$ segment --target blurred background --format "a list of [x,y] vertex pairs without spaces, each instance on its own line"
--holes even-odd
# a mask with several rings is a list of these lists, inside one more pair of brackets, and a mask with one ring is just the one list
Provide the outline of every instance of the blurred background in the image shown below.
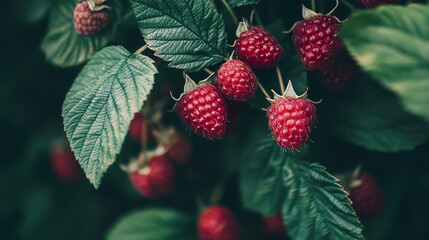
[[[140,144],[128,136],[117,162],[110,167],[99,190],[95,190],[80,172],[78,179],[71,183],[55,175],[52,160],[58,146],[67,146],[61,115],[61,107],[66,94],[82,67],[61,68],[53,66],[47,62],[39,46],[47,30],[49,12],[55,0],[17,0],[4,3],[0,9],[0,18],[3,28],[1,36],[0,93],[0,124],[1,130],[0,147],[0,238],[9,240],[22,239],[66,240],[71,239],[103,239],[107,232],[120,217],[133,210],[149,206],[169,206],[196,214],[195,203],[190,195],[199,191],[203,196],[209,195],[221,177],[220,172],[234,171],[239,163],[233,161],[243,150],[240,145],[252,123],[245,119],[264,117],[260,111],[246,106],[237,106],[243,113],[238,136],[224,142],[209,142],[187,131],[174,114],[168,115],[165,121],[176,126],[193,143],[195,151],[189,168],[178,167],[178,189],[171,197],[155,201],[143,198],[131,185],[126,174],[119,167],[119,162],[125,163],[140,152]],[[429,145],[427,141],[414,150],[387,154],[370,151],[339,140],[322,129],[315,131],[312,138],[321,142],[322,136],[326,144],[316,150],[326,155],[324,163],[331,172],[340,171],[363,160],[367,169],[371,170],[379,179],[384,191],[387,204],[386,213],[380,218],[364,221],[367,239],[428,239],[429,232]],[[237,180],[234,175],[226,186],[223,202],[235,209],[243,223],[246,232],[242,239],[264,239],[257,227],[261,217],[241,208]],[[168,82],[175,95],[179,94],[182,82],[181,71],[167,69],[165,62],[160,65],[152,98],[165,100],[163,85]],[[143,40],[134,21],[130,19],[125,22],[113,42],[123,45],[132,52],[142,46]],[[297,0],[287,12],[292,19],[283,22],[288,27],[301,14]],[[314,85],[314,99],[330,97],[320,86]],[[348,9],[340,7],[338,15],[342,19],[348,15]],[[222,149],[208,156],[204,153],[212,149]],[[124,0],[124,12],[131,10]],[[243,16],[250,9],[240,9]],[[264,21],[271,21],[270,17],[262,16]],[[322,115],[319,125],[324,125]],[[197,79],[205,75],[195,74]],[[338,160],[347,158],[347,163]],[[172,106],[170,100],[166,106]],[[276,10],[279,14],[284,10]]]

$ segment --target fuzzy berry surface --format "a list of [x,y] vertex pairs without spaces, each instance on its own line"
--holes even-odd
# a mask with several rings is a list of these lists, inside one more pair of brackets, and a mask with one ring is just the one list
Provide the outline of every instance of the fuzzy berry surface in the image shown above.
[[366,6],[364,7],[371,8],[375,8],[381,5],[396,4],[400,2],[400,0],[361,0],[361,2]]
[[53,172],[57,177],[59,179],[67,183],[75,183],[79,181],[81,174],[81,170],[80,166],[78,162],[75,158],[73,153],[69,150],[66,150],[62,148],[56,148],[51,154],[51,167]]
[[165,156],[158,156],[152,158],[148,166],[144,168],[137,172],[130,173],[129,176],[131,182],[134,186],[140,193],[148,198],[155,198],[170,194],[174,191],[176,182],[175,177],[175,171],[171,163],[167,160]]
[[302,99],[281,98],[274,103],[267,109],[268,125],[279,146],[293,150],[299,149],[303,143],[307,141],[313,125],[316,119],[316,107],[309,101]]
[[220,206],[211,206],[204,211],[199,217],[198,222],[198,230],[199,236],[201,240],[238,240],[239,238],[240,227],[238,222],[231,211],[227,208]]
[[221,93],[214,85],[210,84],[211,85],[206,85],[193,90],[185,94],[179,101],[176,110],[179,116],[183,121],[187,125],[196,133],[208,139],[219,139],[223,137],[225,133],[227,121],[227,109],[225,100],[223,98]]
[[315,17],[309,20],[304,20],[298,23],[293,32],[293,42],[295,49],[299,56],[304,66],[307,70],[313,70],[317,69],[324,70],[329,69],[333,63],[335,56],[339,53],[343,46],[343,42],[338,33],[340,25],[339,21],[334,17],[325,15]]
[[240,59],[246,62],[253,68],[258,69],[262,69],[274,67],[281,59],[283,53],[283,49],[276,39],[266,30],[258,26],[253,26],[249,30],[242,32],[236,42],[235,49]]
[[217,77],[215,79],[215,84],[220,90],[227,99],[232,100],[243,102],[247,101],[254,96],[257,86],[256,77],[252,70],[248,64],[240,60],[230,60],[222,65],[219,69]]
[[184,137],[180,135],[178,135],[171,140],[168,152],[166,153],[168,158],[173,161],[179,163],[184,163],[188,162],[191,156],[192,150],[192,146],[189,140]]
[[281,237],[285,237],[287,233],[285,225],[281,213],[272,216],[269,216],[264,218],[262,223],[262,227],[266,236],[271,237],[277,237],[275,238]]
[[357,65],[348,53],[345,50],[344,53],[339,54],[335,60],[333,65],[331,69],[323,71],[314,71],[313,74],[315,78],[321,85],[330,90],[334,91],[338,91],[346,89],[350,86],[354,79],[356,75],[358,69]]
[[362,181],[361,185],[350,190],[350,199],[352,202],[352,206],[355,210],[358,216],[366,218],[374,217],[379,215],[383,212],[385,203],[382,191],[377,181],[367,172],[361,172],[357,178]]
[[74,11],[73,16],[74,26],[78,33],[85,36],[93,36],[97,34],[102,30],[108,26],[109,22],[109,13],[105,10],[93,12],[89,9],[88,1],[82,1],[84,2],[78,3]]

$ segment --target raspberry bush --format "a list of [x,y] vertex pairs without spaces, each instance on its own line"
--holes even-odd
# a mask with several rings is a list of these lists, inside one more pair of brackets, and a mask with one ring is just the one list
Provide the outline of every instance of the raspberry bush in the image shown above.
[[[27,0],[25,20],[34,19],[40,38],[40,51],[35,60],[21,59],[19,75],[31,75],[31,91],[24,91],[31,99],[25,121],[13,121],[25,127],[6,136],[14,136],[16,132],[39,132],[28,138],[28,149],[23,148],[23,162],[10,162],[10,168],[0,174],[5,195],[0,214],[6,239],[40,239],[245,240],[284,239],[311,240],[334,239],[426,239],[427,231],[423,223],[429,213],[428,157],[429,137],[429,31],[425,24],[429,21],[429,5],[398,1],[381,1],[181,0],[77,0],[43,1]],[[22,112],[8,109],[2,113],[21,116]],[[7,86],[1,97],[12,97]],[[12,159],[6,150],[5,159]]]

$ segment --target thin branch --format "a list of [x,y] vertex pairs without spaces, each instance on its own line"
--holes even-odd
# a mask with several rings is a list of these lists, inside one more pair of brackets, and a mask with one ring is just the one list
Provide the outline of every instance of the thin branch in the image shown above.
[[285,89],[281,73],[278,65],[276,65],[276,69],[278,80],[280,85],[281,93],[283,94],[285,91]]
[[271,98],[270,97],[267,92],[262,85],[259,80],[260,79],[256,79],[258,85],[260,89],[267,98]]
[[224,5],[232,19],[237,26],[238,26],[238,21],[237,17],[234,12],[230,6],[226,1],[227,0],[221,0],[222,4]]
[[342,3],[348,8],[352,11],[355,11],[357,8],[350,3],[349,1],[345,0],[340,0],[341,2]]
[[135,54],[140,54],[149,47],[148,46],[147,44],[143,46],[136,51]]

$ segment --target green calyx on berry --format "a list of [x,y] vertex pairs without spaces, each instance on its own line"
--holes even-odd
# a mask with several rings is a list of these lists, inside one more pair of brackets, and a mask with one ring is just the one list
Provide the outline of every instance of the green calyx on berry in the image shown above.
[[247,19],[242,18],[244,19],[241,22],[240,21],[236,30],[236,37],[239,38],[241,33],[246,31],[249,30],[250,26],[247,20]]
[[[336,4],[334,8],[328,13],[326,14],[318,13],[308,8],[303,4],[302,5],[302,16],[304,20],[310,20],[316,17],[321,16],[325,16],[323,15],[330,16],[337,8],[339,3],[338,0],[336,0]],[[297,21],[289,30],[282,32],[287,34],[293,31],[295,28],[300,22],[301,21]],[[345,21],[340,21],[337,17],[333,16],[331,17],[333,17],[339,22],[341,23]]]
[[187,94],[186,93],[190,92],[198,88],[209,85],[213,83],[214,73],[210,74],[206,79],[199,81],[199,83],[198,84],[189,77],[190,76],[184,73],[185,83],[183,93],[178,97],[180,98],[175,98],[172,94],[171,90],[170,93],[171,98],[177,102],[180,101],[183,96]]
[[266,98],[272,105],[280,99],[282,99],[287,98],[296,100],[298,99],[302,99],[310,102],[314,104],[317,104],[321,102],[322,100],[315,102],[311,100],[308,99],[308,87],[306,90],[302,95],[297,95],[294,89],[293,88],[291,81],[289,79],[287,87],[283,94],[281,95],[275,92],[273,89],[271,90],[274,95],[273,94],[273,98]]
[[88,6],[91,11],[92,12],[96,12],[104,10],[104,9],[109,10],[110,10],[111,7],[103,4],[109,0],[87,0]]

